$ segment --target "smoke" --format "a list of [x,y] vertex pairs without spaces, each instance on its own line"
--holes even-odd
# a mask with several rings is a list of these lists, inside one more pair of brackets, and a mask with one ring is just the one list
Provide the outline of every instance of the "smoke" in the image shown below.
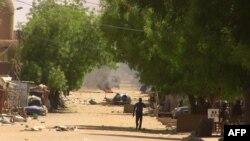
[[101,90],[106,90],[114,88],[120,88],[120,85],[123,83],[130,83],[128,84],[139,86],[140,84],[138,80],[138,78],[136,78],[136,71],[132,71],[128,66],[128,65],[123,63],[119,63],[117,64],[118,68],[115,70],[110,68],[106,66],[104,66],[98,69],[98,68],[95,69],[85,77],[84,85],[82,86],[89,88],[98,88]]

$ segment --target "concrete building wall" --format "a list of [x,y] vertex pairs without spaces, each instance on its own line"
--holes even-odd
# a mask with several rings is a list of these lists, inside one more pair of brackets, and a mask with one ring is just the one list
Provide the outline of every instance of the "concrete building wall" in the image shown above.
[[13,32],[14,16],[14,7],[12,1],[13,0],[5,0],[5,4],[6,3],[4,8],[0,11],[0,18],[1,22],[0,23],[0,39],[5,40],[9,40],[13,39]]
[[2,0],[5,2],[5,6],[0,11],[0,75],[10,75],[11,73],[11,61],[14,57],[15,51],[15,49],[18,45],[18,41],[15,39],[14,41],[14,33],[13,29],[14,19],[14,8],[12,0]]

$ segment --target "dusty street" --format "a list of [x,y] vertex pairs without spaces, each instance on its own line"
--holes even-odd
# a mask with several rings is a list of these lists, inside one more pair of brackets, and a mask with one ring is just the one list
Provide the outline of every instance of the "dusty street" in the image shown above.
[[[131,114],[123,114],[123,106],[118,106],[108,105],[102,104],[105,96],[104,92],[97,90],[88,90],[84,89],[72,93],[68,98],[68,108],[60,113],[51,113],[43,117],[39,115],[38,120],[30,119],[25,123],[16,123],[13,125],[4,125],[0,126],[1,131],[0,133],[1,141],[48,141],[118,141],[116,140],[125,141],[138,141],[143,140],[147,141],[160,140],[178,140],[182,137],[187,136],[187,134],[171,135],[164,132],[166,128],[154,117],[144,116],[142,128],[145,130],[141,131],[136,131],[134,127],[135,127],[135,120]],[[145,103],[147,99],[147,95],[140,94],[140,92],[136,89],[130,88],[128,89],[125,88],[121,89],[115,89],[114,92],[125,92],[129,94],[132,98],[134,104],[138,99],[138,97],[142,97]],[[56,131],[53,127],[61,125],[72,127],[72,131]],[[95,105],[91,105],[85,102],[92,98],[99,104]],[[43,128],[41,131],[26,131],[33,127]],[[105,94],[107,98],[111,98],[116,94],[114,93]]]

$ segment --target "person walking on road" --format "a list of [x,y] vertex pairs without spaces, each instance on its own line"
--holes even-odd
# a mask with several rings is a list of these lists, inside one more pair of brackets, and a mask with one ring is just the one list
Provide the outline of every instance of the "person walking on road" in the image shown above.
[[134,113],[136,113],[136,129],[139,129],[140,131],[141,128],[143,116],[143,108],[146,108],[146,105],[142,102],[142,98],[139,98],[139,102],[138,102],[134,105],[133,116],[134,118]]

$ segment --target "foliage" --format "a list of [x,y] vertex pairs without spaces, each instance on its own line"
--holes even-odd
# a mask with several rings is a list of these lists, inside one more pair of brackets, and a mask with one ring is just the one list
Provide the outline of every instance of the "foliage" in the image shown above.
[[[184,87],[185,82],[184,77],[191,75],[183,73],[185,68],[179,64],[183,51],[185,51],[182,44],[184,43],[183,34],[181,29],[183,20],[185,13],[185,8],[187,1],[170,1],[166,2],[162,1],[147,1],[143,2],[137,1],[130,1],[126,0],[112,1],[107,0],[102,2],[104,6],[103,7],[102,21],[106,24],[113,24],[119,26],[131,28],[141,29],[144,31],[142,32],[124,31],[120,30],[102,28],[110,44],[115,44],[117,50],[119,59],[128,63],[130,67],[139,71],[139,75],[141,82],[156,87],[158,90],[166,92],[181,92]],[[184,9],[175,13],[173,9]],[[185,85],[191,85],[188,81]],[[179,17],[176,15],[182,15]],[[185,86],[187,88],[190,86]]]
[[[0,12],[5,6],[4,0],[0,0]],[[0,21],[1,23],[1,18]]]
[[109,24],[128,28],[139,29],[143,32],[107,28],[103,27],[102,29],[109,44],[114,46],[119,55],[117,56],[120,60],[128,63],[130,67],[138,70],[141,82],[155,87],[164,93],[176,93],[185,92],[185,93],[205,96],[218,95],[232,96],[242,94],[245,89],[249,86],[250,73],[249,72],[249,46],[248,41],[249,20],[247,10],[249,7],[249,2],[245,1],[240,2],[232,0],[213,1],[197,0],[190,1],[186,0],[169,0],[163,1],[157,0],[153,1],[125,0],[119,0],[115,1],[109,0],[102,0],[102,23]]
[[3,8],[5,4],[4,1],[5,0],[0,0],[0,11],[2,7]]
[[[31,12],[29,22],[22,29],[22,60],[26,64],[23,69],[23,76],[31,74],[25,72],[25,70],[33,69],[29,65],[30,61],[34,63],[41,69],[41,77],[37,76],[40,81],[35,81],[38,83],[48,84],[56,90],[64,89],[71,90],[80,88],[82,84],[85,74],[90,71],[96,66],[100,66],[108,63],[112,61],[112,54],[110,54],[110,50],[106,45],[99,30],[98,22],[98,18],[84,9],[81,3],[76,1],[65,1],[59,4],[56,0],[45,0],[41,1],[38,1],[38,5],[35,4]],[[28,80],[34,80],[33,78]]]
[[59,89],[61,90],[65,90],[66,88],[66,82],[67,84],[64,73],[60,68],[61,67],[52,67],[49,72],[48,79],[48,84],[50,87],[50,89],[55,90]]
[[31,61],[27,63],[26,62],[24,67],[23,65],[23,71],[22,69],[21,75],[23,80],[31,80],[35,82],[36,83],[40,83],[42,74],[42,68],[35,63]]

